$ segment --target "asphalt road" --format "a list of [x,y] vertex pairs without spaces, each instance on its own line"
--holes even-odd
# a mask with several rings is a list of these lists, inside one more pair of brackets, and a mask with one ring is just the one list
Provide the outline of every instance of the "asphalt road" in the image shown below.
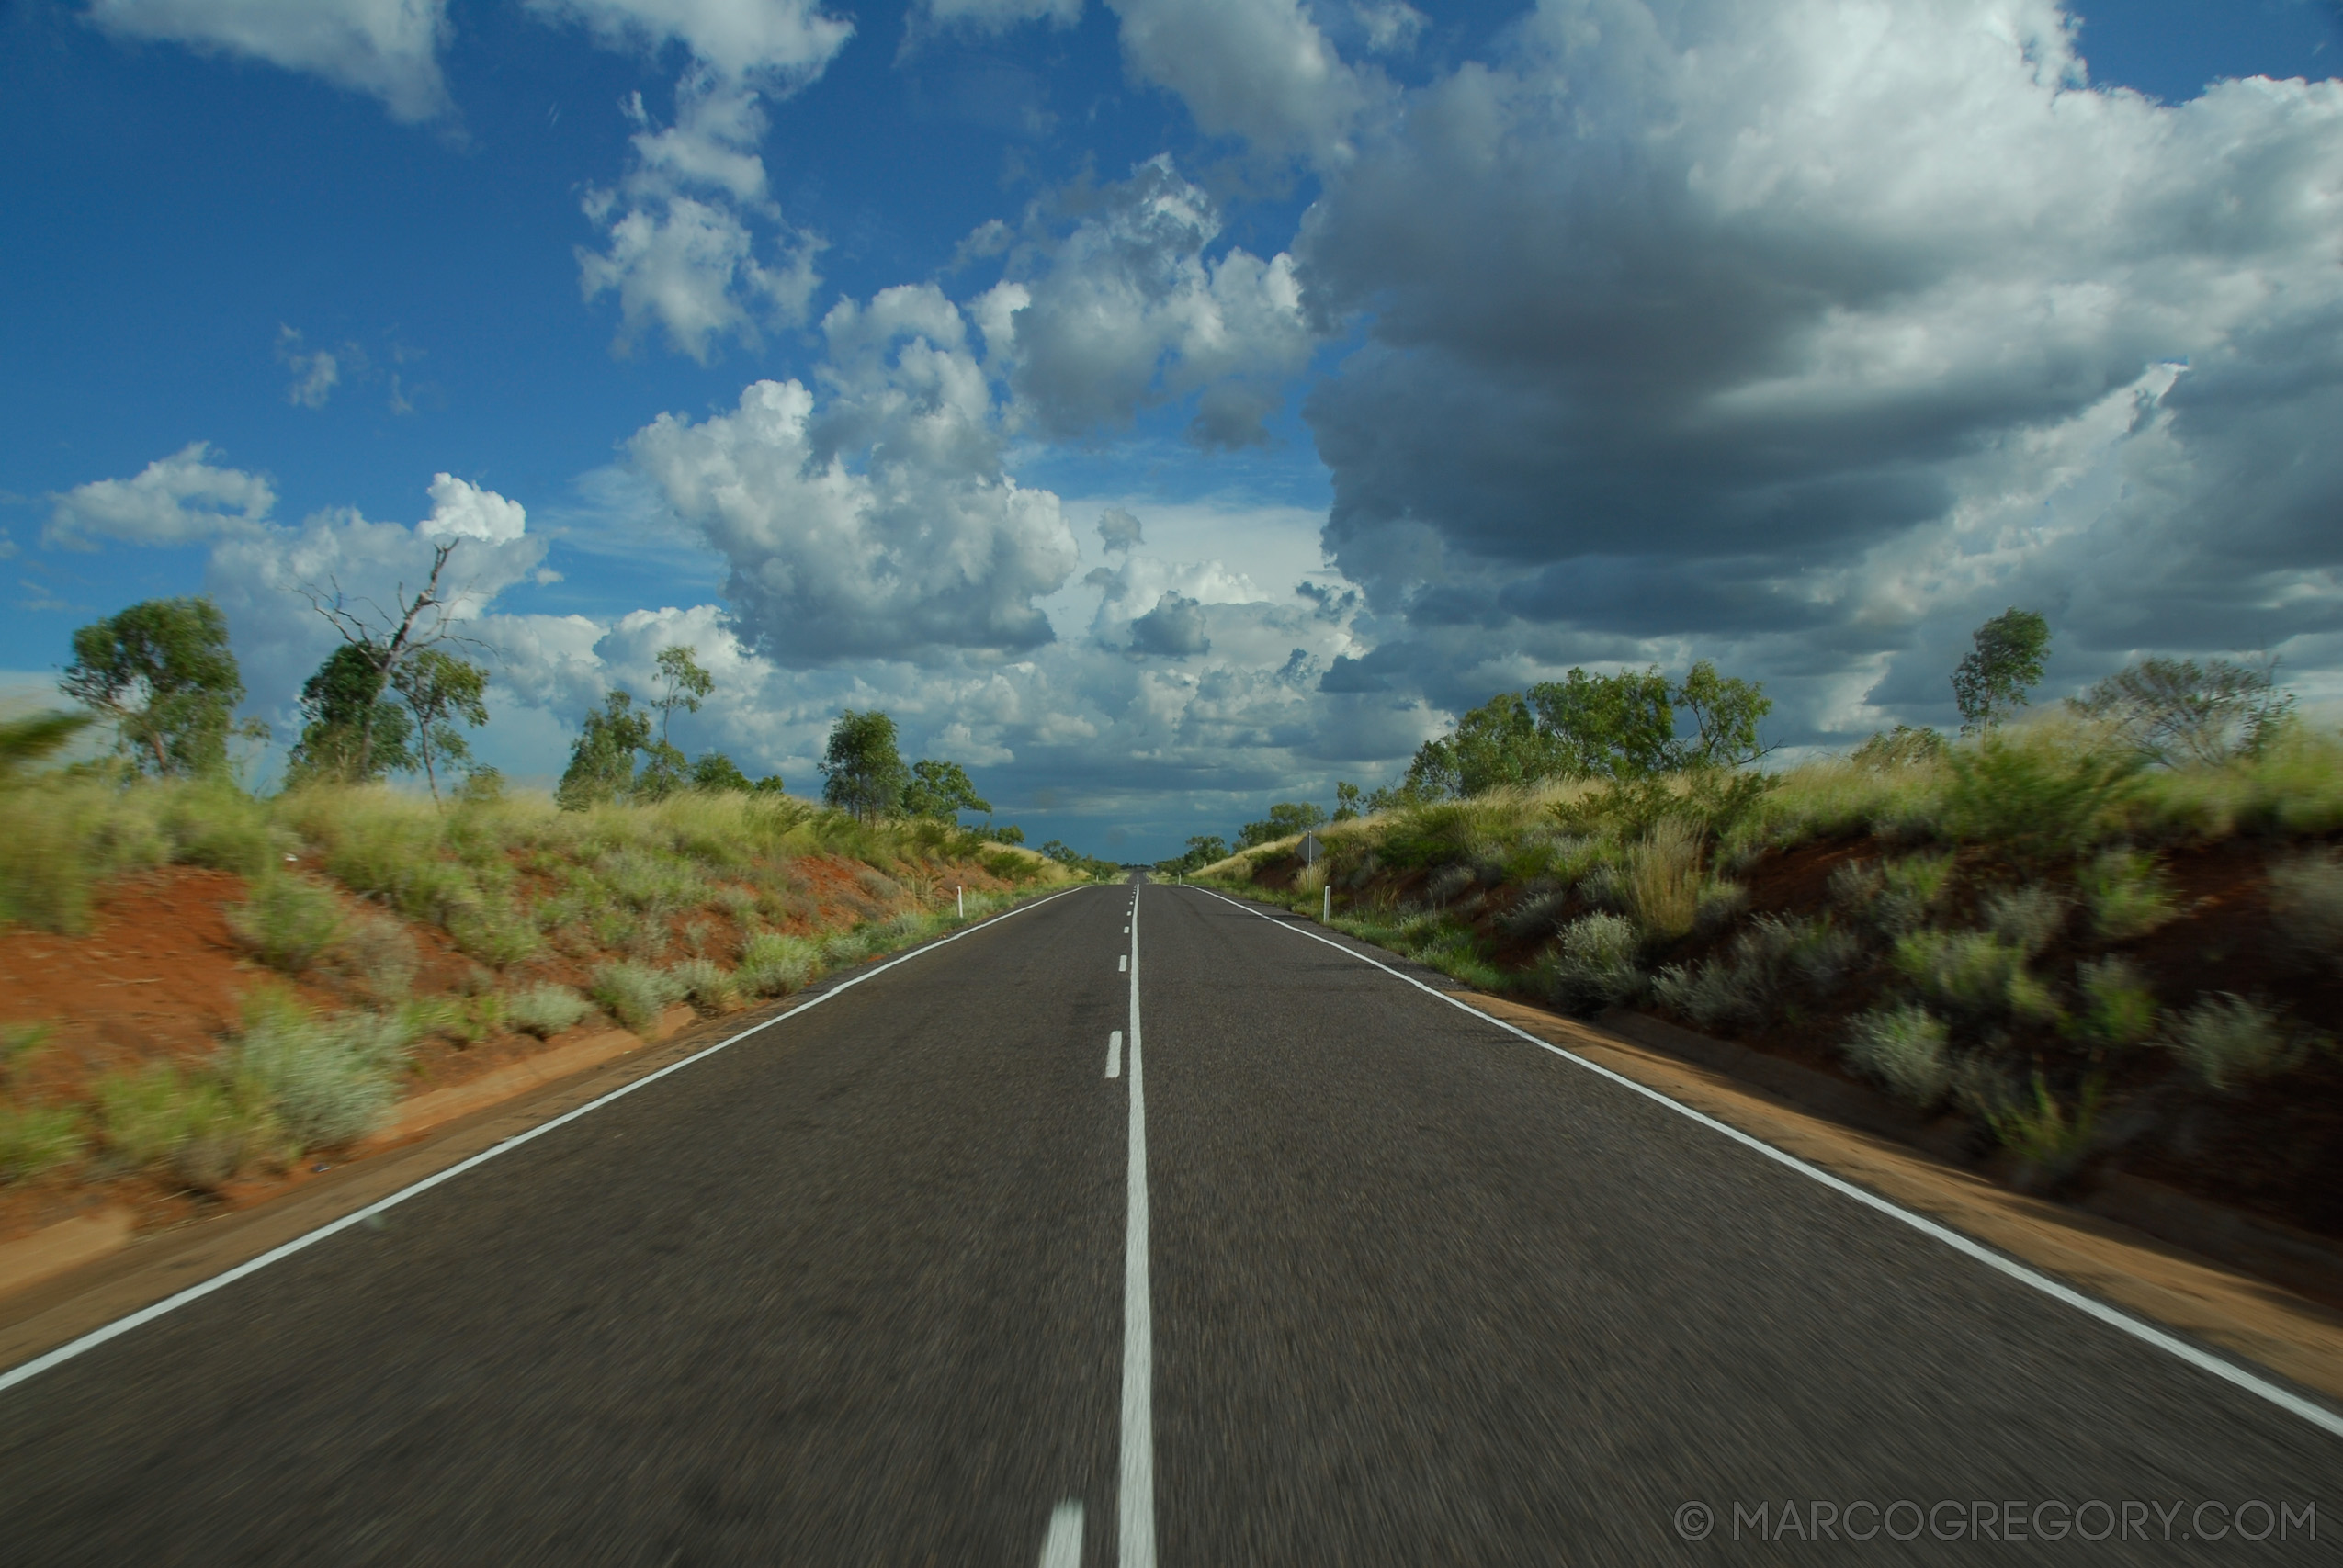
[[1134,979],[1129,887],[1078,890],[941,946],[289,1258],[0,1393],[0,1562],[1349,1564],[1805,1562],[1826,1552],[1919,1562],[2337,1561],[2343,1554],[2343,1439],[2058,1303],[1708,1129],[1260,915],[1196,889],[1138,891]]

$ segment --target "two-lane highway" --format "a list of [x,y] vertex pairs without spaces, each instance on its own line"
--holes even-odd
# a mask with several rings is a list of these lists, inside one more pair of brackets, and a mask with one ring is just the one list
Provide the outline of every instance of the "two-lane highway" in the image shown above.
[[[1895,1554],[1916,1561],[2333,1560],[2343,1442],[2307,1419],[2060,1302],[1677,1111],[1534,1046],[1284,921],[1195,888],[1077,890],[958,936],[277,1263],[0,1391],[0,1561],[1217,1564],[1803,1561],[1814,1520],[1871,1520],[1878,1551],[1881,1505],[1938,1510]],[[2210,1501],[2291,1506],[2287,1540],[2190,1541],[2114,1509]],[[2002,1506],[2106,1504],[2122,1537],[2010,1540]]]

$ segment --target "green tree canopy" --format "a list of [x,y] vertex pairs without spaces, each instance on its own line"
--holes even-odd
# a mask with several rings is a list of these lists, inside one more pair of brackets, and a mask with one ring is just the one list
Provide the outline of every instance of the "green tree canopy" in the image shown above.
[[1172,860],[1158,863],[1157,871],[1168,874],[1185,874],[1227,858],[1230,852],[1227,840],[1216,835],[1198,835],[1188,838],[1183,854]]
[[2037,613],[2010,607],[2001,615],[1986,621],[1973,633],[1973,650],[1961,660],[1951,680],[1965,735],[1981,733],[2000,724],[2027,704],[2027,693],[2043,680],[2051,634],[2045,618]]
[[881,710],[858,711],[843,710],[829,735],[824,759],[819,765],[824,778],[824,800],[869,822],[900,809],[911,775],[900,756],[895,722]]
[[971,780],[958,763],[924,758],[911,765],[911,777],[902,795],[902,809],[908,817],[955,819],[962,810],[990,814],[993,807],[977,795]]
[[1245,824],[1239,830],[1235,848],[1241,850],[1302,833],[1325,824],[1328,819],[1324,809],[1311,803],[1281,802],[1272,805],[1265,819]]
[[159,776],[186,776],[225,772],[233,710],[244,693],[221,613],[207,596],[145,601],[75,631],[73,637],[74,658],[60,682],[65,694],[112,719],[122,750],[142,769]]
[[2214,765],[2261,750],[2269,738],[2292,716],[2296,698],[2276,687],[2274,665],[2252,666],[2215,658],[2202,667],[2194,660],[2150,657],[2100,681],[2067,703],[2077,714],[2111,724],[2145,759],[2166,766]]
[[434,799],[438,799],[437,772],[469,761],[469,742],[457,723],[477,728],[488,722],[483,695],[488,674],[482,667],[434,647],[420,648],[392,670],[390,682],[413,720],[413,754],[424,769]]
[[91,714],[51,711],[17,718],[0,720],[0,785],[14,781],[27,767],[54,754],[95,720]]
[[[1764,756],[1757,728],[1772,705],[1760,684],[1720,675],[1711,661],[1695,662],[1681,683],[1672,683],[1657,669],[1602,676],[1573,668],[1561,682],[1541,682],[1523,694],[1500,694],[1463,716],[1451,734],[1421,745],[1398,785],[1377,790],[1362,802],[1368,811],[1472,795],[1556,779],[1641,780],[1662,773],[1741,767]],[[1342,796],[1343,805],[1353,809],[1362,803]]]
[[708,751],[694,761],[689,771],[690,787],[709,793],[749,792],[757,787],[730,757],[719,751]]
[[613,799],[634,786],[635,753],[650,745],[651,723],[648,714],[634,710],[632,694],[622,688],[610,691],[603,709],[590,709],[585,716],[568,766],[557,790],[557,800],[567,809],[581,809]]
[[388,682],[377,647],[364,642],[345,642],[336,648],[304,683],[300,700],[305,725],[288,762],[288,783],[295,784],[315,782],[371,783],[391,771],[404,771],[417,766],[411,746],[413,724],[408,713],[385,694]]
[[656,677],[662,694],[650,705],[661,712],[661,739],[666,741],[673,712],[678,707],[696,714],[713,689],[712,676],[696,663],[696,647],[680,646],[664,649],[656,656]]

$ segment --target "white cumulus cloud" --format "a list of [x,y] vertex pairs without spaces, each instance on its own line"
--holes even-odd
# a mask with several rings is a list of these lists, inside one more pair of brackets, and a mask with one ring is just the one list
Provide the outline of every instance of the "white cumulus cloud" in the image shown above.
[[[1171,90],[1185,103],[1199,128],[1209,134],[1240,137],[1265,153],[1305,155],[1323,164],[1337,164],[1348,155],[1350,135],[1364,112],[1387,95],[1387,85],[1374,72],[1362,73],[1344,61],[1299,0],[1107,0],[1119,17],[1122,51],[1131,73]],[[1392,39],[1405,24],[1395,14],[1382,20],[1382,32]]]
[[413,122],[433,118],[449,107],[437,54],[448,35],[446,0],[92,0],[86,15],[98,26],[119,36],[166,40],[255,58],[379,98],[397,118]]
[[2230,81],[2177,106],[2090,85],[2066,15],[2047,0],[1786,0],[1760,7],[1717,0],[1553,0],[1493,60],[1441,76],[1330,178],[1296,247],[1307,305],[1363,328],[1367,343],[1305,406],[1336,492],[1325,538],[1335,560],[1391,621],[1386,644],[1330,675],[1331,690],[1432,690],[1449,705],[1485,696],[1500,667],[1532,674],[1563,662],[1724,656],[1778,681],[1792,726],[1947,709],[1944,676],[1969,626],[2015,601],[2045,610],[2077,675],[2158,644],[2190,651],[2282,645],[2343,631],[2343,536],[2331,524],[2343,456],[2327,439],[2343,400],[2343,83]]
[[764,327],[802,323],[819,280],[813,259],[821,247],[817,237],[788,228],[770,197],[759,147],[767,124],[756,92],[702,65],[678,84],[676,122],[656,127],[636,94],[626,107],[639,129],[631,140],[634,163],[617,187],[587,192],[584,213],[603,232],[602,249],[578,248],[582,292],[589,304],[606,293],[616,296],[621,315],[617,349],[628,353],[656,327],[674,350],[705,364],[726,338],[756,344]]
[[1011,253],[1003,280],[972,306],[997,368],[1004,369],[1025,415],[1052,435],[1074,435],[1129,423],[1140,407],[1201,391],[1194,436],[1206,446],[1236,446],[1265,439],[1262,421],[1282,395],[1282,382],[1306,366],[1314,341],[1303,317],[1292,258],[1282,254],[1266,261],[1234,247],[1214,259],[1207,252],[1223,225],[1208,195],[1180,174],[1168,155],[1138,165],[1127,180],[1063,197],[1070,226],[1040,209],[1027,218],[1028,238]]
[[678,41],[696,58],[734,78],[762,73],[787,89],[819,77],[854,35],[853,22],[826,13],[813,0],[526,0],[529,9],[546,19],[583,22],[601,41],[618,47],[656,49]]
[[735,411],[696,423],[668,413],[636,434],[628,451],[678,515],[699,529],[730,566],[728,597],[757,648],[787,663],[810,664],[865,655],[930,659],[947,649],[1018,650],[1048,642],[1052,629],[1034,602],[1066,581],[1078,553],[1055,494],[1021,487],[1002,469],[999,434],[984,374],[969,350],[960,312],[932,286],[887,289],[865,306],[842,300],[822,322],[830,351],[823,400],[798,381],[760,381],[744,389]]
[[93,538],[106,537],[145,545],[177,545],[254,529],[273,509],[277,495],[266,477],[210,462],[210,444],[199,440],[150,464],[131,479],[95,480],[49,497],[53,505],[43,543],[85,547]]

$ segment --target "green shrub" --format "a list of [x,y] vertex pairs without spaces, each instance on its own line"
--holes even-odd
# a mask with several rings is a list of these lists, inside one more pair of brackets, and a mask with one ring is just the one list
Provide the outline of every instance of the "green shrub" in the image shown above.
[[256,879],[245,900],[225,911],[228,927],[243,947],[269,966],[294,976],[305,972],[341,940],[351,924],[342,901],[333,890],[301,876],[274,870]]
[[222,1056],[223,1073],[245,1105],[266,1108],[298,1150],[345,1145],[362,1137],[376,1126],[395,1098],[397,1080],[410,1037],[401,1017],[357,1013],[327,1016],[312,1014],[289,994],[265,987],[246,998],[242,1032]]
[[1953,862],[1950,854],[1914,854],[1883,865],[1879,891],[1870,905],[1870,914],[1882,931],[1891,935],[1911,931],[1929,923],[1949,890]]
[[152,814],[159,797],[148,785],[117,786],[104,780],[46,776],[0,791],[0,921],[18,922],[49,931],[76,932],[86,930],[96,890],[107,880],[126,871],[164,863],[170,849]]
[[1931,998],[1979,1016],[1995,1013],[2012,1007],[2012,984],[2024,975],[2025,952],[1985,931],[1924,930],[1898,938],[1892,955],[1895,966]]
[[450,937],[460,952],[501,969],[533,956],[543,947],[533,921],[505,898],[488,899],[452,912],[446,925]]
[[2168,1021],[2162,1043],[2177,1054],[2203,1083],[2217,1090],[2231,1091],[2286,1069],[2301,1058],[2301,1047],[2273,1010],[2228,992],[2203,998],[2185,1013]]
[[387,1015],[395,1036],[402,1048],[434,1033],[452,1032],[460,1026],[460,998],[447,997],[409,998],[401,1002]]
[[1998,857],[2021,865],[2044,865],[2091,844],[2110,829],[2114,814],[2130,797],[2139,761],[2134,752],[2103,748],[2080,729],[2045,723],[2017,730],[1989,730],[1974,749],[1956,750],[1949,759],[1950,779],[1943,795],[1941,825],[1948,837],[1978,844]]
[[1667,940],[1681,937],[1692,930],[1698,919],[1702,884],[1698,832],[1680,817],[1661,817],[1630,850],[1619,888],[1630,913],[1644,930]]
[[2038,1187],[2056,1184],[2074,1171],[2089,1152],[2095,1140],[2104,1084],[2096,1077],[2086,1082],[2072,1115],[2051,1093],[2043,1073],[2033,1074],[2031,1098],[2009,1097],[1981,1107],[1981,1112],[1999,1143],[2012,1151],[2028,1169],[2021,1175],[2021,1186]]
[[2083,1038],[2098,1044],[2121,1046],[2139,1043],[2156,1033],[2157,1000],[2134,964],[2119,955],[2086,962],[2077,965],[2077,983],[2083,1005],[2072,1021],[2075,1032]]
[[1739,883],[1723,879],[1714,879],[1700,886],[1696,900],[1695,928],[1703,931],[1714,931],[1726,928],[1747,910],[1750,899],[1747,887]]
[[449,1019],[441,1026],[460,1047],[468,1048],[492,1037],[505,1029],[509,1019],[509,1002],[505,997],[493,990],[462,998],[453,1006]]
[[1828,899],[1835,905],[1855,914],[1867,914],[1885,888],[1885,874],[1877,862],[1850,860],[1834,868],[1827,883]]
[[2147,933],[2168,922],[2177,912],[2175,897],[2152,856],[2131,850],[2112,849],[2097,855],[2077,874],[2094,931],[2104,940],[2121,942]]
[[539,984],[511,995],[506,1003],[506,1018],[514,1028],[544,1039],[572,1027],[592,1010],[586,999],[569,987],[552,984]]
[[1642,995],[1647,980],[1637,960],[1641,936],[1635,922],[1615,915],[1597,913],[1582,916],[1565,928],[1558,942],[1542,956],[1533,973],[1533,983],[1556,1004],[1573,1011],[1591,1013],[1609,1006],[1623,1005]]
[[165,787],[159,815],[162,827],[172,842],[174,860],[232,872],[252,880],[284,869],[287,856],[300,848],[297,837],[272,820],[269,806],[224,781],[202,781]]
[[249,1158],[264,1151],[269,1140],[269,1125],[214,1076],[184,1074],[168,1064],[154,1064],[140,1074],[111,1073],[93,1085],[100,1134],[109,1152],[128,1168],[164,1170],[193,1188],[212,1189],[232,1177]]
[[347,959],[370,993],[379,1002],[395,1003],[408,997],[419,962],[413,938],[400,921],[378,915],[357,923],[345,943]]
[[2054,942],[2064,930],[2067,916],[2067,902],[2054,891],[2037,884],[1989,893],[1983,903],[1987,928],[2004,942],[2030,958]]
[[719,1013],[738,1006],[741,999],[741,986],[732,975],[712,961],[703,956],[685,960],[672,966],[668,972],[694,1006],[706,1012]]
[[1569,903],[1571,894],[1568,888],[1533,887],[1524,889],[1522,896],[1497,920],[1498,927],[1509,935],[1520,940],[1534,940],[1556,930],[1560,915]]
[[79,1157],[84,1145],[81,1115],[72,1108],[0,1105],[0,1182],[28,1179]]
[[745,943],[736,977],[746,989],[760,996],[785,996],[805,987],[820,970],[820,953],[815,947],[798,938],[775,933],[757,933]]
[[1953,1069],[1948,1052],[1949,1034],[1945,1024],[1922,1007],[1909,1003],[1892,1008],[1873,1010],[1855,1017],[1844,1046],[1845,1055],[1858,1070],[1884,1084],[1896,1099],[1921,1111],[1932,1110],[1942,1100],[1952,1080]]
[[665,1009],[683,999],[686,992],[683,984],[669,972],[635,962],[604,964],[595,970],[586,994],[630,1029],[640,1032],[652,1026]]
[[2343,964],[2343,862],[2333,850],[2299,854],[2274,866],[2270,874],[2270,912],[2274,926],[2289,947],[2305,958],[2326,964]]
[[1695,965],[1666,965],[1651,979],[1652,998],[1666,1008],[1688,1017],[1703,1028],[1760,1015],[1762,998],[1756,993],[1747,971],[1730,962],[1714,961]]

